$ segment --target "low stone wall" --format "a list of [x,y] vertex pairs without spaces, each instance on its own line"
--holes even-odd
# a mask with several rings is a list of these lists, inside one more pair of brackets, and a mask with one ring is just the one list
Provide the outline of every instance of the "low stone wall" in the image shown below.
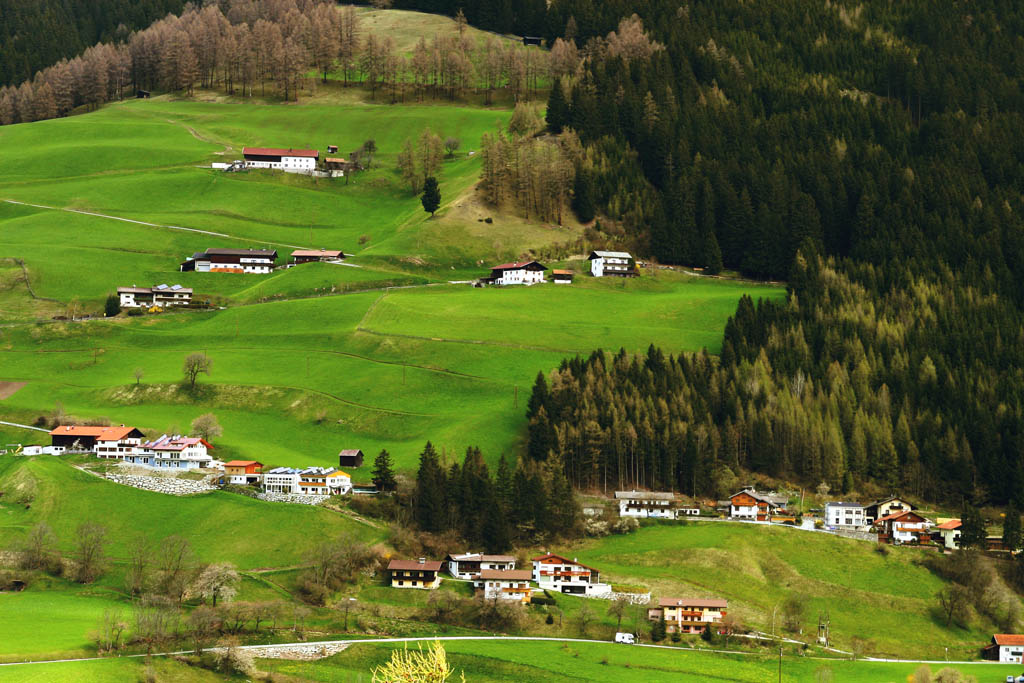
[[199,481],[166,477],[126,474],[106,473],[105,478],[113,482],[145,490],[172,495],[180,496],[196,494],[218,489],[204,481]]
[[328,500],[331,496],[304,494],[292,494],[272,492],[264,492],[257,495],[256,497],[261,500],[273,502],[284,502],[311,505],[318,505]]
[[329,657],[342,651],[349,646],[345,643],[313,643],[297,645],[292,644],[283,646],[268,645],[264,646],[248,646],[241,648],[246,652],[256,658],[265,659],[284,659],[310,661]]
[[877,534],[869,532],[841,529],[836,529],[833,533],[838,536],[864,541],[877,542],[878,538]]

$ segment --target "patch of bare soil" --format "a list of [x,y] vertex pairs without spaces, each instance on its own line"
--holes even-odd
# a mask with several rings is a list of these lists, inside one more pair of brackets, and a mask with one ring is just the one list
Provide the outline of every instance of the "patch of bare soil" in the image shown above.
[[24,382],[0,381],[0,400],[6,399],[13,395],[27,384]]

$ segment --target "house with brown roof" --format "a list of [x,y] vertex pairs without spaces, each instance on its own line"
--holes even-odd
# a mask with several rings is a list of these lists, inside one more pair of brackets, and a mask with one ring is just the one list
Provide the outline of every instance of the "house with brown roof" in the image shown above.
[[243,153],[246,168],[261,168],[279,170],[291,173],[309,173],[315,170],[319,154],[318,150],[304,149],[293,149],[245,147]]
[[296,249],[291,254],[292,261],[295,265],[312,262],[318,262],[337,261],[344,260],[345,254],[340,250],[331,250],[322,248],[318,250],[314,249]]
[[263,464],[258,461],[246,460],[233,460],[224,464],[224,472],[229,484],[242,485],[246,485],[259,483],[261,479],[261,471]]
[[520,261],[498,265],[491,268],[491,276],[483,279],[487,282],[497,285],[531,285],[544,282],[544,271],[548,269],[536,261]]
[[730,496],[728,516],[734,518],[761,521],[769,521],[774,514],[784,511],[785,506],[788,502],[788,497],[783,495],[762,493],[751,487],[748,487]]
[[721,623],[722,619],[726,614],[727,601],[723,599],[681,598],[662,598],[657,608],[648,608],[648,619],[652,621],[660,621],[663,616],[666,623],[666,632],[673,633],[700,634],[713,625]]
[[483,597],[488,600],[504,600],[517,601],[523,604],[528,604],[531,600],[533,590],[530,585],[532,574],[531,570],[510,570],[482,570],[474,583],[474,587],[482,591]]
[[442,561],[428,561],[422,557],[417,560],[391,560],[387,568],[390,576],[390,587],[397,588],[437,589],[441,583],[440,572],[442,565]]
[[570,284],[573,282],[574,272],[575,271],[563,269],[552,269],[552,279],[555,284]]
[[558,591],[562,593],[582,595],[590,597],[597,596],[605,596],[611,594],[611,585],[600,582],[600,574],[597,569],[580,563],[574,558],[572,560],[553,553],[547,553],[531,559],[533,566],[533,580],[543,589]]
[[1020,634],[994,634],[989,645],[984,650],[984,654],[986,658],[996,660],[1002,663],[1011,663],[1020,664],[1024,663],[1024,635]]
[[512,555],[490,555],[479,553],[464,553],[455,555],[449,554],[445,559],[446,571],[457,579],[470,580],[478,578],[483,570],[496,571],[511,570],[515,569],[516,561]]
[[94,452],[98,457],[116,459],[122,459],[133,454],[145,436],[138,428],[123,425],[112,426],[63,425],[53,429],[50,433],[52,447],[79,452]]
[[931,522],[922,516],[909,509],[902,512],[898,511],[876,520],[874,525],[878,531],[878,538],[879,542],[897,543],[901,544],[926,542],[930,541],[929,530],[931,526]]

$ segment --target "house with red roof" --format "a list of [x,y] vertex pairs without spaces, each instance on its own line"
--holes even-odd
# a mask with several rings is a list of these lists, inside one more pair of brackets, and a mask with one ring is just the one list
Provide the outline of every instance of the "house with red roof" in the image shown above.
[[491,276],[483,280],[498,285],[516,285],[521,284],[530,285],[544,282],[544,272],[548,269],[537,261],[520,261],[498,265],[491,268]]
[[930,541],[929,530],[931,526],[931,522],[922,516],[910,510],[905,510],[887,515],[875,521],[875,526],[878,530],[878,538],[880,542],[899,543],[917,543]]
[[600,582],[600,575],[597,569],[578,562],[575,557],[571,560],[556,554],[548,553],[532,559],[533,569],[533,580],[543,589],[591,597],[596,596],[605,596],[611,593],[611,585]]
[[984,650],[984,654],[986,658],[996,660],[1002,663],[1011,663],[1020,664],[1024,663],[1024,635],[1018,634],[994,634],[989,645]]
[[243,147],[244,164],[248,168],[262,168],[278,170],[293,173],[309,173],[315,170],[319,154],[318,150],[302,149],[295,149]]
[[689,598],[662,598],[657,608],[648,608],[648,619],[652,621],[659,621],[664,617],[666,624],[666,633],[673,633],[700,634],[713,625],[721,622],[726,613],[727,601],[723,599]]
[[50,431],[52,447],[79,452],[94,452],[98,457],[116,459],[121,459],[134,454],[136,448],[145,436],[141,431],[134,427],[122,425],[118,426],[62,425]]

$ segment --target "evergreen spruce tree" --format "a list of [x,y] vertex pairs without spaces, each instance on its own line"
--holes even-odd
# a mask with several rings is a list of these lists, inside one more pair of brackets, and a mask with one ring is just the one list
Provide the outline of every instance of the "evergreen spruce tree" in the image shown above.
[[528,454],[533,460],[543,460],[547,458],[549,452],[555,445],[555,434],[545,409],[542,405],[536,415],[530,422],[527,448]]
[[539,371],[532,390],[531,395],[528,401],[526,415],[527,419],[532,419],[537,413],[540,408],[546,404],[548,397],[548,386],[543,371]]
[[563,129],[569,122],[569,107],[565,97],[560,78],[556,78],[552,85],[548,100],[545,120],[549,131],[555,134],[561,133]]
[[120,300],[117,294],[109,294],[105,302],[105,307],[104,309],[106,317],[112,317],[118,315],[120,312]]
[[578,220],[583,223],[587,223],[594,219],[596,213],[594,192],[593,189],[593,179],[589,171],[579,169],[576,174],[573,189],[572,208]]
[[495,481],[495,492],[497,501],[507,512],[511,507],[511,503],[513,499],[513,472],[504,454],[501,454],[498,464]]
[[666,624],[663,614],[659,620],[654,623],[651,628],[651,639],[655,642],[661,642],[666,636]]
[[715,275],[720,273],[723,267],[722,254],[715,234],[712,232],[705,235],[705,246],[704,250],[705,260],[704,266],[706,274]]
[[424,210],[433,216],[440,206],[441,200],[441,196],[438,183],[435,177],[431,176],[425,179],[421,201]]
[[446,523],[445,507],[446,503],[446,478],[439,461],[438,455],[432,444],[428,441],[421,455],[416,484],[414,502],[414,517],[418,526],[425,531],[437,533],[444,530]]
[[1007,550],[1016,551],[1022,547],[1022,534],[1020,513],[1015,504],[1011,503],[1006,510],[1003,528],[1003,533],[1002,538],[1004,546]]
[[397,486],[397,482],[395,476],[391,457],[387,450],[384,449],[376,456],[372,473],[372,480],[377,489],[382,493],[394,491]]
[[987,535],[985,522],[979,510],[975,507],[965,503],[961,518],[961,527],[960,548],[984,547]]

